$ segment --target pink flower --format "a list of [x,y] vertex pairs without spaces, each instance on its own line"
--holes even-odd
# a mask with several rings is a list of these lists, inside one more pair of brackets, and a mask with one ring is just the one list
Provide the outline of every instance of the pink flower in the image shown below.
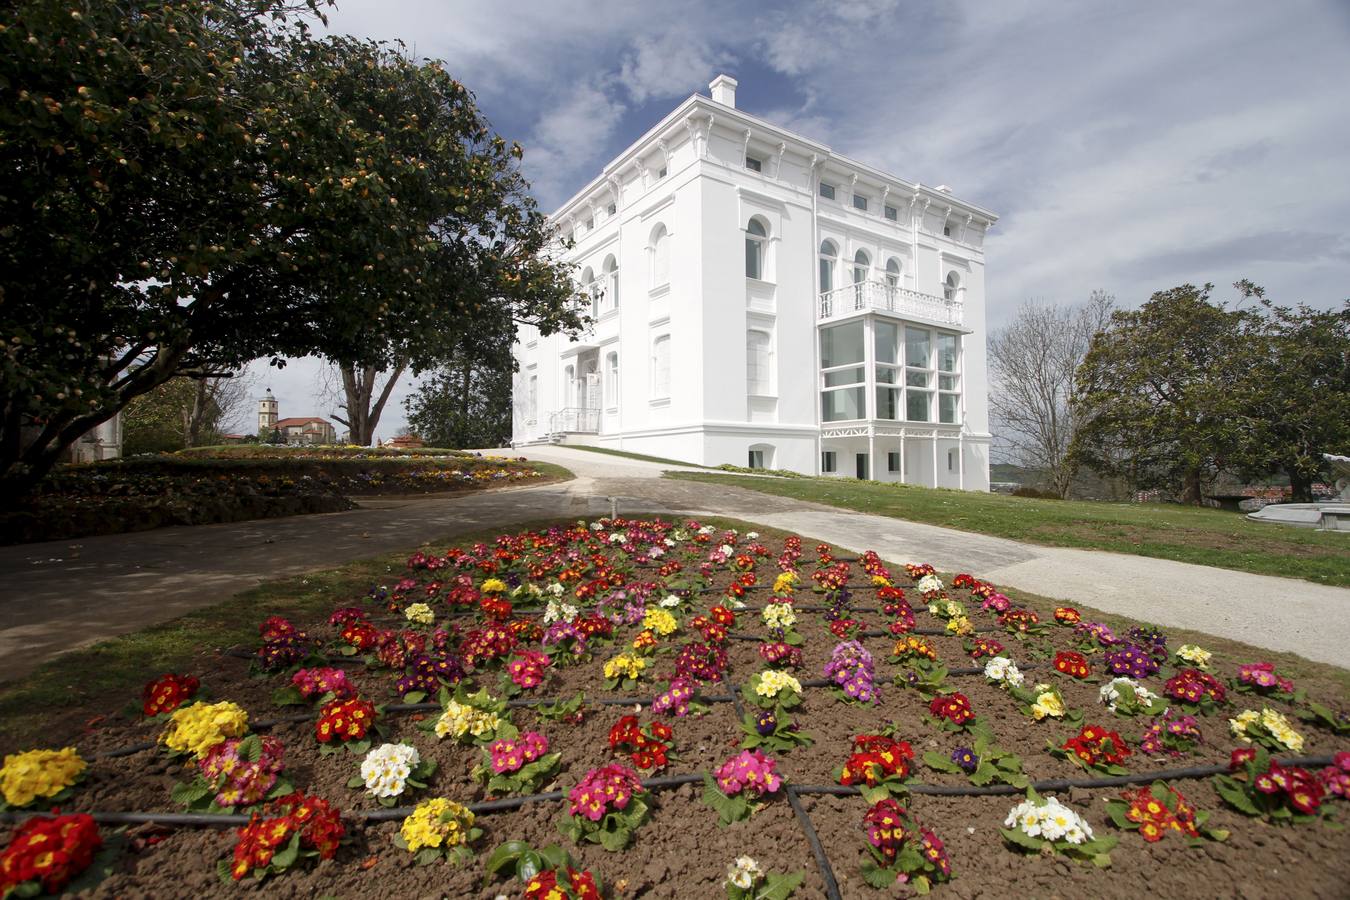
[[776,761],[768,757],[760,750],[741,752],[727,760],[717,771],[715,776],[720,789],[730,797],[748,790],[753,796],[758,797],[778,790],[782,783],[781,778],[776,772]]

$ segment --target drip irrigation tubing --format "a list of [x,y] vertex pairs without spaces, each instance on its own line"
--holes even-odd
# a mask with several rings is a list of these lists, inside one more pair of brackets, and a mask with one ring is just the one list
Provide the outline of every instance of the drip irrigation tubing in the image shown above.
[[[1038,791],[1105,788],[1162,781],[1202,778],[1231,771],[1226,763],[1088,779],[1055,779],[1032,782],[1031,787]],[[115,812],[98,811],[89,813],[96,821],[109,824],[138,824],[151,821],[167,825],[210,826],[248,823],[249,815],[221,813]],[[905,785],[905,790],[915,795],[962,796],[1019,795],[1025,790],[1008,785],[974,786],[952,786],[917,783]],[[559,800],[565,796],[561,791],[549,792],[468,804],[468,808],[477,814],[512,810],[531,803]],[[785,785],[790,800],[796,795],[858,796],[860,792],[854,785]],[[344,816],[364,821],[384,821],[404,818],[412,812],[412,806],[385,809],[348,811]],[[704,772],[644,779],[642,783],[647,789],[661,789],[703,782]],[[1326,754],[1277,760],[1281,766],[1314,768],[1334,764],[1334,755]],[[0,812],[0,822],[15,823],[45,812]]]
[[810,817],[802,806],[798,798],[798,790],[790,785],[784,789],[789,803],[809,844],[825,885],[827,900],[840,900],[839,888],[830,863]]
[[[1032,782],[1030,786],[1037,791],[1105,788],[1165,781],[1202,778],[1230,772],[1229,764],[1212,765],[1154,771],[1134,774],[1084,779],[1052,779]],[[950,786],[917,783],[904,786],[905,790],[913,794],[940,796],[960,796],[1023,795],[1026,789],[1004,784],[984,786]],[[855,796],[861,793],[857,786],[830,785],[792,785],[791,790],[803,795]],[[1276,760],[1283,767],[1297,766],[1311,768],[1333,765],[1334,755],[1323,755]]]

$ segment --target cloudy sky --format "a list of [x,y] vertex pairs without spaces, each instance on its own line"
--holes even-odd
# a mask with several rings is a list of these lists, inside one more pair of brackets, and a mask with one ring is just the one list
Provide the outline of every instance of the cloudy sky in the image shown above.
[[[1001,214],[986,251],[989,311],[995,327],[1028,297],[1071,303],[1104,288],[1125,305],[1138,305],[1154,291],[1186,282],[1213,282],[1225,298],[1234,279],[1249,276],[1278,300],[1329,307],[1350,295],[1350,2],[1328,0],[1055,3],[1019,0],[758,3],[535,0],[341,0],[329,19],[332,31],[406,43],[419,56],[438,58],[471,89],[498,131],[526,146],[525,166],[543,208],[552,209],[591,179],[602,165],[720,71],[739,78],[738,106],[908,180],[952,185],[955,195]],[[327,415],[334,407],[315,390],[317,366],[302,360],[279,372],[259,372],[282,400],[282,415]],[[379,431],[388,438],[403,421],[404,386],[391,402]]]

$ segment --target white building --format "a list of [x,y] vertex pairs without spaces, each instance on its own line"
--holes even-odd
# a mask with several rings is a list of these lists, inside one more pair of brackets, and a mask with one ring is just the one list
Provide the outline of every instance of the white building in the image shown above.
[[948,190],[903,181],[736,109],[735,80],[723,74],[711,83],[711,99],[695,94],[628,148],[552,216],[562,233],[576,240],[568,255],[593,303],[594,325],[574,339],[522,329],[517,338],[513,441],[517,446],[545,441],[593,444],[711,465],[724,463],[987,491],[989,470],[983,242],[995,215],[951,196]]

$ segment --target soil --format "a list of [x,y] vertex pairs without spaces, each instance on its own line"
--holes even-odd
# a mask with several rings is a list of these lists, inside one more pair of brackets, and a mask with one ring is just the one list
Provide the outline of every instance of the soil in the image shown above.
[[[1142,890],[1168,897],[1257,896],[1345,897],[1350,878],[1350,833],[1327,824],[1275,827],[1224,807],[1207,778],[1173,783],[1232,837],[1191,848],[1173,835],[1154,845],[1112,826],[1102,806],[1116,791],[1075,789],[1057,794],[1080,811],[1098,834],[1119,836],[1110,870],[1012,851],[997,833],[1016,796],[960,797],[913,796],[907,807],[946,842],[956,878],[934,890],[939,896],[1134,897]],[[614,897],[716,897],[732,859],[749,854],[767,871],[805,873],[798,897],[825,897],[825,883],[800,823],[781,792],[750,820],[723,829],[701,800],[701,784],[653,791],[653,815],[624,853],[608,853],[594,844],[575,846],[557,830],[566,801],[542,801],[478,817],[485,834],[476,848],[480,859],[505,840],[561,844],[605,882]],[[482,864],[417,866],[391,843],[398,823],[365,823],[348,818],[349,844],[332,860],[237,888],[271,897],[519,896],[521,883],[484,879]],[[856,733],[875,733],[888,724],[921,755],[928,749],[946,754],[970,739],[939,731],[923,721],[927,699],[890,681],[900,668],[889,661],[892,637],[863,637],[874,656],[881,700],[872,706],[841,701],[827,688],[808,688],[794,719],[815,743],[775,755],[780,771],[792,785],[830,785]],[[542,731],[563,755],[556,780],[542,790],[567,790],[590,768],[612,761],[606,741],[611,724],[629,711],[650,722],[645,708],[594,705],[599,698],[654,694],[674,672],[674,652],[659,653],[642,692],[608,692],[603,687],[602,662],[625,647],[636,626],[618,627],[614,644],[596,643],[591,661],[550,671],[550,679],[531,693],[550,700],[584,690],[592,706],[580,725],[549,721],[527,707],[512,710],[517,727]],[[227,895],[235,891],[216,880],[215,861],[231,853],[235,835],[229,829],[154,828],[159,842],[120,857],[115,872],[89,894],[98,897]],[[62,810],[178,812],[169,790],[192,773],[154,749],[122,758],[92,758],[88,778]],[[1032,779],[1089,777],[1048,750],[1079,730],[1058,722],[1035,723],[1018,710],[1015,700],[979,675],[952,676],[948,682],[967,696],[1001,748],[1018,754]],[[1119,730],[1135,748],[1148,720],[1116,717],[1098,702],[1102,657],[1090,656],[1097,677],[1084,683],[1054,673],[1047,661],[1055,649],[1074,648],[1070,628],[1054,627],[1023,642],[1000,630],[993,634],[1034,681],[1051,681],[1088,721]],[[800,799],[820,839],[843,898],[897,896],[865,885],[859,867],[865,853],[862,798],[807,795]],[[355,754],[320,755],[310,722],[280,724],[269,731],[285,743],[286,776],[304,792],[325,797],[345,811],[380,808],[365,792],[346,786],[360,763]],[[414,727],[423,714],[388,713],[384,740],[406,740],[439,764],[428,791],[405,802],[442,795],[467,804],[489,798],[470,774],[482,751],[441,740]],[[674,758],[663,774],[701,773],[733,755],[742,737],[735,705],[721,701],[699,716],[667,719],[674,729]],[[256,677],[241,658],[220,653],[200,675],[212,700],[231,699],[246,708],[255,722],[307,711],[305,707],[276,708],[270,698],[287,676]],[[1230,703],[1219,714],[1199,719],[1206,742],[1185,758],[1150,760],[1137,753],[1127,761],[1130,773],[1226,762],[1234,745],[1226,720],[1238,710],[1269,705],[1292,714],[1293,704],[1230,692]],[[77,743],[84,757],[155,739],[160,725],[113,719],[80,734]],[[800,680],[816,680],[837,641],[819,613],[801,611],[797,629],[805,639]],[[728,694],[763,667],[755,641],[731,639],[726,683],[703,686],[704,695]],[[347,666],[363,695],[378,703],[398,703],[389,671]],[[1295,722],[1306,741],[1303,756],[1350,750],[1350,742],[1309,723]],[[957,637],[929,636],[943,662],[954,669],[973,666]],[[757,611],[767,592],[750,593],[733,635],[765,635]],[[1347,698],[1331,681],[1307,679],[1298,684],[1329,707],[1345,709]],[[916,758],[914,781],[963,786],[963,777],[930,771]],[[951,591],[982,629],[996,628],[993,617],[961,591]],[[910,589],[920,630],[941,627]],[[1212,663],[1220,678],[1232,677],[1245,658]],[[757,567],[761,583],[772,580],[777,547]],[[691,608],[702,612],[723,595],[720,589],[698,596]],[[323,640],[336,637],[327,623],[298,623]],[[397,627],[395,616],[380,608],[371,617],[380,627]],[[857,608],[876,604],[870,588],[853,593]],[[799,565],[804,576],[815,570],[815,555],[808,547]],[[1159,694],[1170,668],[1143,681]],[[496,695],[499,673],[494,669],[478,676]],[[1347,803],[1329,802],[1338,823],[1347,821]],[[885,624],[880,613],[855,614],[875,629]],[[687,626],[665,643],[668,648],[692,637]],[[636,571],[636,580],[656,580],[654,568]],[[909,586],[901,568],[892,566],[898,584]],[[799,607],[816,602],[803,590]],[[413,573],[424,583],[437,573]]]

